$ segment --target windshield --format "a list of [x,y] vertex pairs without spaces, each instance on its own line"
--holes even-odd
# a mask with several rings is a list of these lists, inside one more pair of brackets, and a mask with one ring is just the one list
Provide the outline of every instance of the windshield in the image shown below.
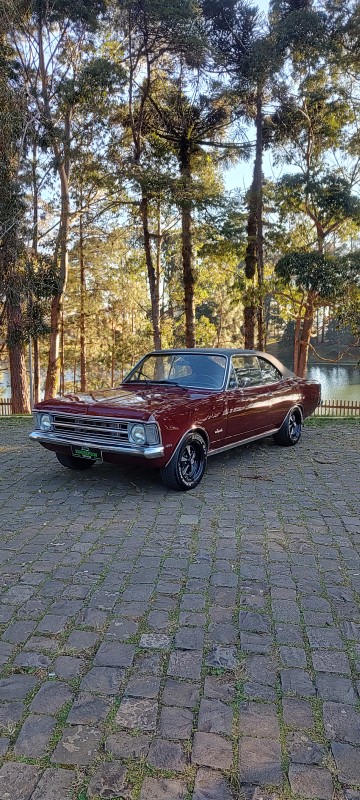
[[182,353],[180,354],[153,354],[145,357],[140,363],[126,378],[124,383],[138,382],[153,383],[167,383],[187,387],[217,389],[221,389],[224,382],[226,366],[226,356],[209,354],[192,354]]

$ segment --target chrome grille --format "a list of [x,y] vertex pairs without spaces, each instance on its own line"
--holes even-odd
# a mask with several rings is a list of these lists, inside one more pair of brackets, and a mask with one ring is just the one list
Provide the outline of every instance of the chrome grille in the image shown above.
[[78,415],[53,414],[53,431],[58,432],[61,436],[70,440],[76,437],[77,439],[83,437],[88,442],[99,443],[103,443],[107,441],[123,443],[129,443],[128,432],[129,423],[116,419],[108,419],[100,417],[90,417]]

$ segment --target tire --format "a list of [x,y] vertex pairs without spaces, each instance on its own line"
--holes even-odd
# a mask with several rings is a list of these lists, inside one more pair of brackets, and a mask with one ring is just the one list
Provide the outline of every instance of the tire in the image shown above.
[[273,437],[276,444],[283,446],[293,446],[298,443],[301,437],[302,427],[302,415],[299,408],[294,408],[289,412],[280,429]]
[[95,460],[78,458],[68,455],[60,453],[56,453],[56,456],[61,465],[73,470],[85,470],[90,468],[95,464]]
[[207,457],[207,447],[203,437],[199,434],[195,433],[189,433],[175,452],[172,458],[168,464],[160,470],[162,480],[165,486],[180,491],[187,491],[196,487],[201,481],[206,469]]

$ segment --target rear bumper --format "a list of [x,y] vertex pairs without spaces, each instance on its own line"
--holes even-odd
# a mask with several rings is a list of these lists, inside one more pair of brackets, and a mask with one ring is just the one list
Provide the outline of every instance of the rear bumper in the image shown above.
[[112,453],[121,456],[133,456],[142,457],[146,459],[154,459],[161,458],[164,454],[164,447],[161,445],[147,445],[143,446],[131,445],[110,445],[107,441],[88,442],[82,438],[72,437],[70,441],[69,438],[50,432],[45,432],[38,430],[34,430],[30,435],[30,439],[37,441],[42,444],[65,446],[70,447],[73,445],[78,445],[91,448],[95,447],[104,452]]

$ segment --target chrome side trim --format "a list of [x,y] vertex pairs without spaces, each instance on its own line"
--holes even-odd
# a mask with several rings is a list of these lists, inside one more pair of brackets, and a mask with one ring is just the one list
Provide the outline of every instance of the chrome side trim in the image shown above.
[[276,433],[280,429],[276,428],[261,434],[243,439],[234,443],[229,444],[213,450],[209,450],[207,455],[210,456],[238,447],[251,442],[265,438],[272,435]]
[[104,452],[109,452],[121,455],[132,455],[145,457],[147,459],[152,459],[160,457],[164,455],[164,448],[162,445],[146,446],[142,447],[130,444],[126,446],[125,445],[115,446],[109,445],[108,441],[101,442],[101,439],[96,442],[86,441],[84,437],[78,439],[74,436],[70,440],[64,437],[59,436],[51,432],[47,433],[36,430],[31,433],[29,437],[31,440],[52,444],[56,444],[70,446],[73,444],[78,445],[82,445],[91,448],[95,446]]

